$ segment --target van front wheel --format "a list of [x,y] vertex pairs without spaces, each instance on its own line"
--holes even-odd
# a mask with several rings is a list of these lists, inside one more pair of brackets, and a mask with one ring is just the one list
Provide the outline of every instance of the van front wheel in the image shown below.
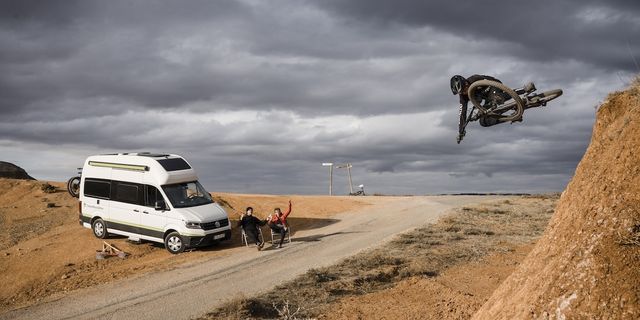
[[102,219],[98,218],[93,222],[92,227],[93,232],[96,237],[102,239],[106,239],[108,235],[108,233],[107,228],[105,223]]
[[169,252],[173,254],[177,254],[183,252],[185,249],[185,245],[183,239],[179,233],[177,232],[170,232],[165,238],[165,247]]

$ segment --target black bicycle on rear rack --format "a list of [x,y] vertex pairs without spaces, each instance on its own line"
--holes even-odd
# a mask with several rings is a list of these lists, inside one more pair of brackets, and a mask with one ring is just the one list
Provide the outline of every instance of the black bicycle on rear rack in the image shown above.
[[[467,90],[469,99],[473,105],[472,109],[466,117],[465,123],[460,123],[460,133],[464,132],[466,127],[470,122],[479,120],[484,117],[497,119],[497,123],[522,121],[522,117],[524,110],[537,107],[544,106],[550,101],[555,99],[562,95],[563,91],[560,89],[555,89],[540,93],[534,93],[537,89],[533,83],[529,83],[520,88],[512,89],[499,82],[490,80],[479,80],[471,84]],[[458,144],[462,138],[463,133],[458,137]]]
[[67,190],[71,196],[78,198],[79,196],[80,184],[81,180],[82,168],[77,168],[78,170],[78,176],[75,176],[71,178],[67,181]]

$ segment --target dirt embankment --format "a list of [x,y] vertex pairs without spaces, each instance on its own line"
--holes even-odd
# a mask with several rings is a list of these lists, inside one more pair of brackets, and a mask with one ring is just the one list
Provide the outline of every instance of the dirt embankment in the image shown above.
[[640,319],[640,79],[635,84],[626,91],[611,94],[598,110],[590,146],[577,168],[575,175],[564,192],[549,226],[544,235],[519,268],[505,281],[476,315],[474,319]]
[[[134,244],[121,237],[114,237],[107,240],[131,255],[126,259],[113,258],[95,261],[95,251],[101,248],[102,240],[93,237],[92,232],[78,224],[78,201],[67,193],[65,183],[50,182],[56,190],[43,188],[44,182],[0,178],[0,271],[0,284],[0,312],[31,304],[49,296],[59,296],[76,289],[139,275],[146,272],[169,269],[181,264],[192,263],[232,253],[240,247],[240,236],[235,228],[231,242],[177,255],[171,255],[161,245],[152,243]],[[373,203],[377,199],[355,197],[291,196],[294,206],[289,222],[294,232],[317,227],[331,222],[333,215]],[[237,218],[230,206],[241,211],[248,206],[254,206],[259,217],[264,217],[276,207],[286,208],[288,196],[277,196],[224,194],[214,193],[214,197],[219,203],[226,205],[233,224]]]

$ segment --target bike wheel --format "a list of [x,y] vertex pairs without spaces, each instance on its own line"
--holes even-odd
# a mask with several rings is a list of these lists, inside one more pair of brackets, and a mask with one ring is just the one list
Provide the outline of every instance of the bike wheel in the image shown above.
[[[494,109],[502,112],[506,112],[508,114],[500,114],[500,120],[505,121],[512,121],[519,120],[522,116],[524,109],[524,104],[522,100],[516,92],[510,88],[499,82],[488,80],[482,80],[472,83],[468,90],[468,95],[471,103],[484,113],[490,113],[495,110],[489,110],[486,106],[490,101],[485,101],[485,105],[481,103],[487,98],[487,94],[498,96],[499,92],[496,92],[496,89],[508,95],[513,101],[505,103],[508,99],[499,104],[494,106]],[[503,107],[508,106],[508,109]]]
[[544,106],[548,102],[557,98],[563,94],[563,91],[560,89],[554,89],[556,90],[552,90],[541,93],[534,96],[529,99],[530,104],[532,104],[536,106],[542,105]]
[[67,190],[71,196],[78,198],[79,196],[80,183],[81,179],[80,176],[76,176],[69,179],[67,183]]

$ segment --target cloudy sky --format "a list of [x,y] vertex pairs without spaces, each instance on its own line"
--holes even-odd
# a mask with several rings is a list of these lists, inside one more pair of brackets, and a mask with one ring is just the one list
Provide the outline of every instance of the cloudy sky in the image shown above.
[[[0,3],[0,160],[14,162],[38,179],[67,180],[89,155],[110,152],[152,151],[182,154],[194,165],[206,187],[212,191],[318,194],[327,192],[328,172],[321,162],[352,162],[354,184],[365,184],[366,191],[393,194],[416,194],[470,191],[508,191],[529,192],[563,190],[589,142],[596,107],[611,90],[623,89],[640,70],[634,60],[640,60],[640,0],[494,1],[356,0],[314,1],[290,0],[192,1],[13,1]],[[484,128],[472,123],[462,144],[455,144],[458,106],[448,87],[451,75],[476,73],[494,75],[513,88],[532,80],[540,90],[562,88],[565,94],[547,107],[526,111],[523,123]],[[347,192],[346,171],[335,171],[336,193]]]

